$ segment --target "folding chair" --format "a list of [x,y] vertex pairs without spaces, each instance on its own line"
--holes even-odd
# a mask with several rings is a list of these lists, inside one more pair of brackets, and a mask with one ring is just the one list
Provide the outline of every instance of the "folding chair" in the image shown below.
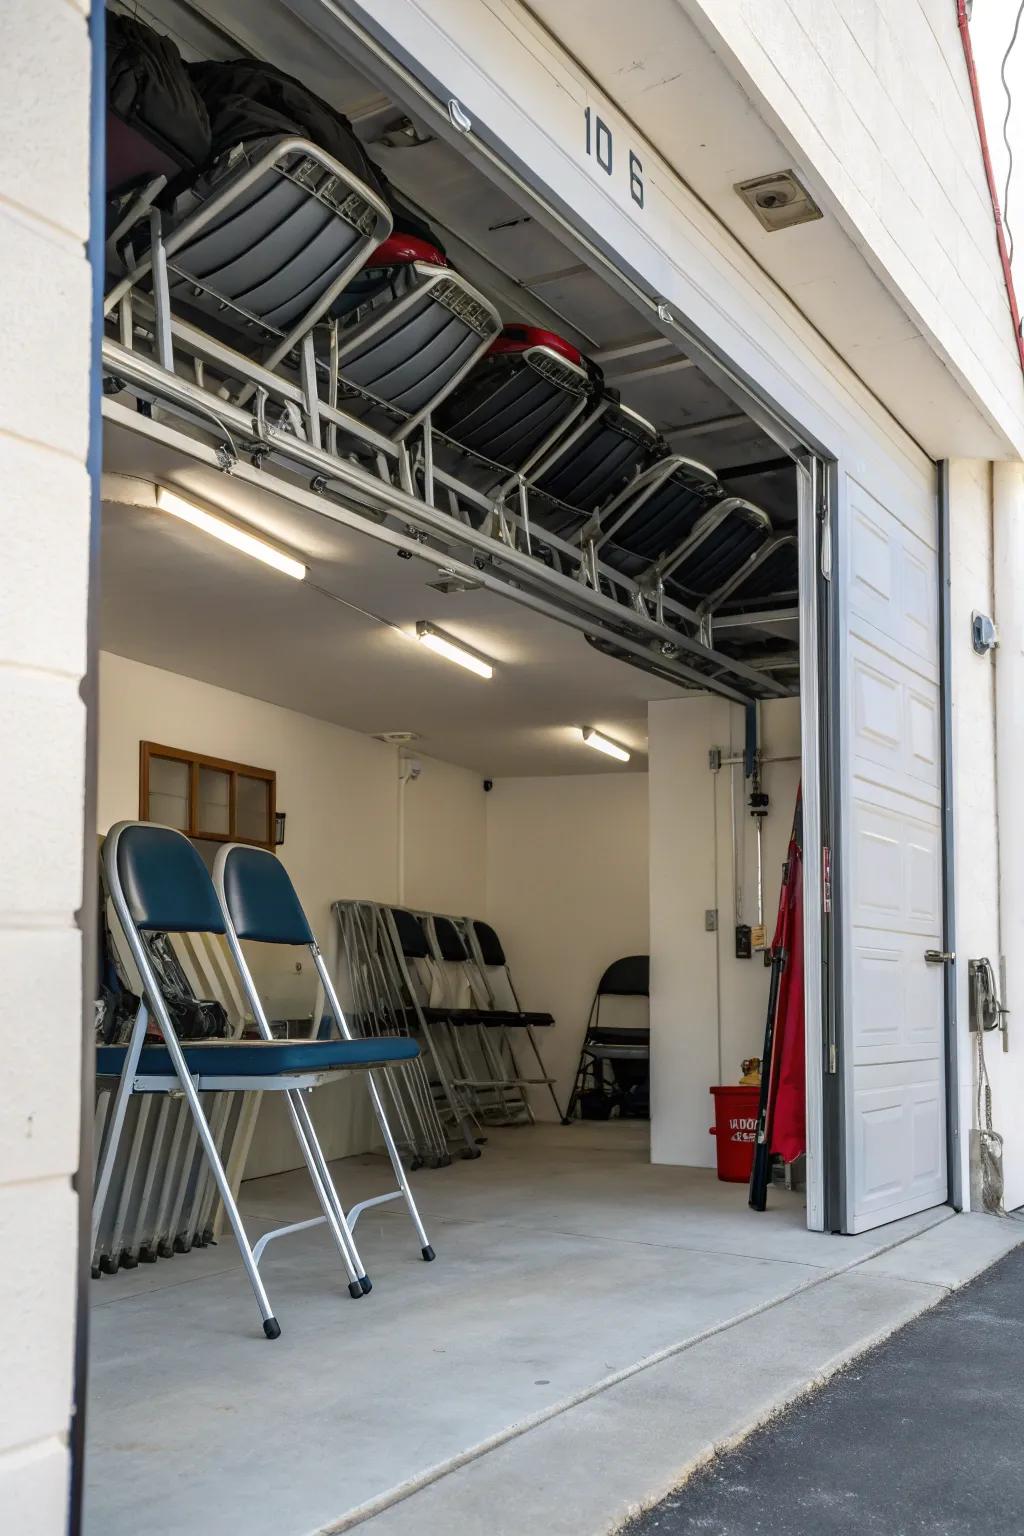
[[[358,279],[355,293],[350,289],[341,294],[330,324],[327,403],[397,442],[406,440],[421,424],[429,436],[432,412],[447,398],[498,334],[501,322],[495,307],[454,269],[442,253],[422,239],[407,234],[393,234],[371,255]],[[352,300],[360,287],[372,292],[372,297],[353,312]]]
[[[240,941],[307,947],[342,1039],[372,1056],[375,1045],[355,1038],[351,1032],[328,968],[287,872],[274,853],[247,845],[229,844],[220,848],[214,864],[214,883],[224,919],[226,939],[259,1030],[265,1041],[274,1037]],[[366,1079],[371,1102],[399,1188],[360,1202],[345,1214],[336,1198],[331,1201],[343,1230],[353,1230],[363,1209],[404,1198],[425,1261],[432,1262],[435,1252],[428,1242],[372,1070],[368,1070]],[[287,1097],[300,1142],[305,1138],[316,1155],[318,1173],[330,1198],[334,1184],[318,1146],[312,1123],[301,1093],[292,1093]],[[386,1071],[391,1051],[398,1046],[397,1060],[401,1061],[406,1043],[399,1037],[377,1037],[375,1043]],[[257,1259],[270,1239],[318,1225],[329,1219],[327,1214],[280,1229],[259,1241]]]
[[584,414],[535,467],[530,478],[534,491],[558,504],[537,514],[537,521],[552,532],[569,538],[587,522],[586,515],[601,507],[664,451],[664,444],[653,426],[637,413],[620,402],[615,391],[604,388],[591,409]]
[[[490,995],[493,1025],[503,1032],[520,1030],[524,1032],[542,1074],[539,1079],[526,1079],[515,1069],[518,1080],[526,1086],[547,1086],[558,1118],[563,1118],[554,1089],[554,1078],[548,1074],[534,1030],[553,1027],[555,1020],[549,1012],[524,1010],[520,1002],[505,953],[495,929],[484,921],[474,920],[467,924],[470,945],[482,979]],[[515,1068],[515,1056],[509,1036],[508,1047]],[[530,1119],[534,1118],[530,1108]]]
[[460,448],[489,465],[481,481],[493,484],[496,472],[524,474],[549,450],[573,421],[583,412],[595,386],[591,372],[577,348],[554,333],[531,326],[508,324],[446,402],[436,418],[439,430]]
[[448,1031],[455,1067],[454,1086],[467,1095],[476,1122],[511,1124],[533,1119],[524,1084],[503,1029],[504,1017],[493,1009],[491,995],[472,958],[466,942],[455,921],[439,914],[423,914],[420,918],[434,953],[426,959],[431,981],[431,1012]]
[[[260,1040],[179,1041],[143,935],[150,932],[225,934],[227,925],[212,882],[194,846],[178,831],[149,823],[121,822],[109,831],[103,847],[103,877],[142,984],[142,1000],[127,1044],[97,1048],[97,1073],[120,1078],[107,1119],[107,1135],[98,1166],[93,1211],[93,1247],[96,1240],[130,1097],[134,1094],[183,1094],[236,1239],[269,1339],[281,1332],[259,1273],[258,1260],[249,1241],[200,1095],[256,1090],[287,1093],[297,1137],[323,1211],[348,1273],[350,1296],[359,1297],[371,1288],[311,1123],[294,1105],[303,1090],[317,1087],[342,1069],[383,1065],[414,1058],[418,1048],[409,1040],[278,1041],[261,1033]],[[164,1044],[145,1045],[150,1013],[154,1017]]]
[[606,969],[599,981],[589,1013],[575,1081],[563,1123],[569,1124],[578,1109],[583,1118],[607,1119],[615,1108],[640,1115],[649,1110],[650,1029],[641,1027],[607,1027],[600,1024],[601,1002],[608,997],[649,997],[649,956],[633,955],[617,960]]
[[772,535],[771,520],[762,510],[742,498],[727,496],[712,469],[679,455],[667,455],[639,473],[580,533],[580,543],[612,567],[639,582],[651,592],[662,588],[679,601],[692,603],[718,590],[735,573],[743,570]]

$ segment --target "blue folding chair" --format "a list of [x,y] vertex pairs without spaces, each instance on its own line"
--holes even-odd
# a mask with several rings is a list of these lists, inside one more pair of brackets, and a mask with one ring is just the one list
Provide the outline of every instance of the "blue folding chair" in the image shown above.
[[[329,971],[287,871],[273,853],[250,845],[230,844],[220,848],[214,864],[213,880],[224,920],[226,939],[262,1037],[272,1039],[271,1029],[240,940],[308,948],[339,1032],[351,1051],[367,1053],[366,1067],[384,1067],[419,1055],[418,1045],[410,1052],[407,1036],[356,1038],[351,1033]],[[430,1263],[435,1252],[428,1242],[372,1070],[365,1075],[373,1108],[399,1188],[357,1203],[345,1216],[321,1153],[302,1094],[290,1094],[288,1100],[300,1140],[305,1136],[317,1156],[319,1172],[342,1231],[350,1234],[363,1210],[398,1199],[404,1199],[417,1236],[422,1258]],[[330,1217],[324,1216],[286,1226],[264,1236],[256,1248],[257,1261],[269,1240],[319,1224]],[[363,1290],[371,1288],[362,1274]]]
[[[179,1041],[142,935],[147,932],[225,934],[236,958],[240,952],[199,854],[183,833],[154,824],[123,822],[110,829],[103,846],[103,878],[141,979],[142,998],[127,1044],[97,1047],[97,1073],[119,1078],[97,1174],[93,1211],[94,1248],[109,1188],[129,1099],[133,1093],[183,1093],[238,1244],[269,1339],[282,1332],[272,1309],[200,1097],[204,1092],[275,1091],[286,1093],[296,1134],[324,1213],[348,1273],[350,1296],[359,1297],[371,1288],[301,1095],[344,1070],[396,1064],[416,1057],[419,1048],[409,1038],[288,1042],[274,1039],[262,1009],[255,1010],[260,1040]],[[144,1043],[151,1013],[163,1039],[162,1045]],[[425,1259],[434,1257],[407,1192]],[[334,1002],[334,991],[327,976],[327,994]],[[241,978],[252,988],[246,968]],[[274,1232],[261,1239],[261,1250]]]

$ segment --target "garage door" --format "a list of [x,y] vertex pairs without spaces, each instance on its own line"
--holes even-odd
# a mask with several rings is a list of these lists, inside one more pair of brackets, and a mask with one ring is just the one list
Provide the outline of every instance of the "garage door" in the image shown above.
[[849,476],[845,483],[846,577],[844,813],[847,832],[844,1029],[840,1063],[845,1095],[847,1231],[861,1231],[943,1202],[946,1197],[944,1013],[944,968],[924,955],[942,948],[942,855],[937,510],[934,488],[887,507]]

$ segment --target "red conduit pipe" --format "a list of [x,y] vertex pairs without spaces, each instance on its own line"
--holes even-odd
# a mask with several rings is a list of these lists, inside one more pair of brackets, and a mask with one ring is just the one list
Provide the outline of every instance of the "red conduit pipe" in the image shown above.
[[1020,365],[1024,372],[1024,338],[1021,333],[1021,323],[1011,266],[1006,242],[1001,208],[989,149],[969,27],[968,0],[957,0],[957,19],[976,117],[981,149],[993,214],[998,247],[1011,314]]

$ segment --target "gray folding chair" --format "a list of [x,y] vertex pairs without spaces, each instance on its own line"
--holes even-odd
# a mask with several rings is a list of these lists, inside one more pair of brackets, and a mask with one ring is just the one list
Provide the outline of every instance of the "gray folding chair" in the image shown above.
[[[142,1000],[127,1043],[97,1048],[97,1074],[120,1078],[107,1119],[106,1139],[99,1159],[93,1208],[93,1246],[102,1218],[128,1104],[132,1094],[183,1094],[239,1248],[269,1339],[282,1332],[272,1309],[200,1095],[256,1090],[286,1092],[301,1150],[323,1211],[348,1273],[350,1296],[361,1296],[371,1288],[312,1125],[301,1101],[302,1092],[322,1084],[341,1070],[400,1062],[417,1056],[416,1043],[406,1040],[278,1041],[261,1029],[261,1039],[182,1041],[177,1036],[143,936],[146,932],[223,934],[227,927],[211,879],[196,849],[180,831],[152,824],[122,821],[109,831],[103,847],[103,878],[141,980]],[[145,1043],[151,1014],[162,1038],[162,1045]]]

